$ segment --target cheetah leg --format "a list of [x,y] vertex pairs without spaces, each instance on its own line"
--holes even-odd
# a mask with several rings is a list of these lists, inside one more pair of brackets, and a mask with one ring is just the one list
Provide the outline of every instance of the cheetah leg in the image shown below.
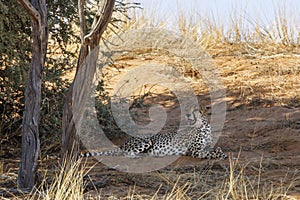
[[205,150],[194,152],[192,154],[193,157],[207,159],[220,159],[222,160],[227,158],[227,155],[223,153],[222,149],[219,147],[218,146],[215,150],[211,151]]
[[133,152],[135,151],[131,151],[129,152],[124,152],[124,156],[128,158],[141,158],[142,157],[141,153]]
[[215,151],[216,157],[216,158],[221,159],[226,159],[228,157],[223,151],[220,147],[217,147]]
[[127,148],[123,148],[124,155],[125,157],[134,158],[139,158],[150,149],[152,145],[151,141],[147,140],[138,140],[138,142],[134,142],[136,143],[129,145],[131,146]]

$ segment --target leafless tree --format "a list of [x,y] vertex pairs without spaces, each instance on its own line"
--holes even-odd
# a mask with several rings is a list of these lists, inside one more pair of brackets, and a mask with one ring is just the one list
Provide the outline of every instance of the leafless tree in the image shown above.
[[31,0],[31,3],[27,0],[17,0],[26,11],[30,17],[32,26],[32,34],[33,44],[32,55],[26,88],[25,93],[25,109],[23,114],[22,129],[22,152],[18,177],[18,185],[20,189],[30,191],[34,186],[36,179],[37,163],[40,147],[39,132],[39,128],[41,93],[42,73],[45,63],[48,41],[47,11],[46,6],[46,0]]
[[[25,95],[25,109],[23,114],[22,131],[22,152],[18,177],[18,187],[24,191],[31,191],[36,183],[38,159],[40,149],[39,128],[41,93],[42,74],[45,63],[48,41],[47,11],[46,0],[18,0],[19,4],[25,9],[31,20],[33,45],[32,56],[26,88]],[[76,73],[74,80],[70,87],[65,103],[63,121],[62,152],[64,158],[73,148],[72,155],[77,155],[79,142],[75,125],[76,120],[80,115],[74,118],[72,107],[73,101],[79,102],[79,108],[76,112],[82,115],[92,81],[96,68],[96,63],[98,56],[100,39],[110,20],[114,8],[115,0],[108,0],[104,1],[101,7],[97,12],[95,16],[94,21],[89,31],[88,31],[86,19],[84,13],[85,0],[79,0],[78,5],[80,22],[81,40],[81,47],[77,65],[77,72],[82,68],[85,72],[85,79],[80,79]],[[77,81],[76,87],[80,86],[80,90],[76,90],[74,85]],[[77,99],[73,99],[74,92]]]
[[[82,118],[94,75],[96,70],[96,64],[99,52],[99,44],[101,37],[109,22],[114,8],[115,0],[105,0],[100,7],[100,8],[96,13],[92,25],[88,31],[86,17],[84,11],[86,4],[86,0],[79,0],[78,3],[79,16],[80,20],[81,42],[81,46],[80,53],[77,64],[75,77],[69,89],[64,107],[63,120],[62,150],[62,158],[75,159],[79,151],[79,139],[76,128],[76,123]],[[74,103],[76,103],[76,109],[74,112],[73,107]],[[79,73],[79,71],[83,72],[85,73]]]

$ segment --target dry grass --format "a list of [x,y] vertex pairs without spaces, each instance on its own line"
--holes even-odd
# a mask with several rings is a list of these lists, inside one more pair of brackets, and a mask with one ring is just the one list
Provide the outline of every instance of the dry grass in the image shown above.
[[241,47],[249,50],[253,50],[257,52],[270,53],[287,50],[288,51],[300,45],[299,34],[299,17],[286,8],[289,6],[276,5],[272,7],[275,9],[275,14],[273,19],[268,20],[273,23],[267,25],[258,19],[247,19],[247,10],[240,11],[236,10],[231,13],[229,17],[231,20],[225,24],[216,13],[206,13],[202,14],[196,11],[190,12],[191,14],[179,10],[175,24],[169,24],[175,21],[159,14],[156,7],[149,10],[143,10],[143,12],[135,12],[131,13],[131,20],[127,20],[127,23],[122,26],[121,30],[124,31],[133,29],[137,29],[153,27],[170,29],[175,31],[179,31],[183,36],[191,38],[207,50],[220,45],[224,43],[237,44]]
[[[17,199],[15,200],[24,199],[32,200],[43,199],[60,200],[73,199],[71,200],[83,199],[84,188],[84,184],[83,177],[88,171],[86,168],[84,163],[81,163],[81,159],[73,163],[63,160],[62,164],[57,166],[54,172],[48,172],[44,169],[41,169],[41,173],[45,174],[41,178],[41,182],[38,187],[33,189],[30,193],[21,191],[17,189],[11,188],[0,188],[0,199]],[[0,175],[1,185],[11,184],[12,180],[10,177],[14,176],[15,179],[17,177],[17,173],[12,172],[2,173],[2,171]]]
[[[31,195],[26,194],[15,196],[11,196],[9,199],[49,199],[53,200],[82,199],[116,199],[129,200],[146,199],[157,200],[161,199],[172,200],[206,199],[233,200],[271,200],[275,199],[286,200],[294,199],[291,194],[295,190],[295,186],[299,184],[300,177],[297,172],[293,175],[285,174],[280,181],[275,181],[263,175],[264,169],[263,162],[263,158],[257,163],[249,163],[240,162],[238,158],[229,158],[229,169],[226,170],[226,165],[222,170],[218,169],[214,169],[212,164],[209,169],[198,170],[200,169],[187,170],[183,173],[179,173],[176,169],[169,169],[162,171],[149,173],[146,181],[144,175],[133,175],[140,181],[149,182],[148,190],[150,187],[152,192],[143,193],[144,190],[140,190],[139,182],[129,187],[119,185],[117,189],[112,191],[113,195],[108,196],[95,186],[93,190],[84,195],[84,191],[86,183],[83,178],[88,171],[85,163],[78,162],[71,164],[64,164],[58,168],[52,181],[49,182],[45,175],[41,188],[36,189]],[[120,192],[127,189],[127,194],[123,196]],[[126,174],[118,174],[119,177],[123,176],[127,179]],[[255,168],[256,173],[248,173]],[[107,185],[108,189],[112,186]],[[3,197],[2,199],[8,199]]]
[[84,165],[82,165],[80,160],[74,163],[68,163],[68,161],[64,161],[62,165],[58,169],[53,180],[49,185],[44,177],[41,188],[39,189],[33,194],[31,199],[51,199],[55,200],[74,199],[83,199],[83,195],[84,187],[83,177],[86,172]]
[[[299,38],[299,27],[296,26],[299,22],[297,17],[290,16],[285,9],[278,6],[274,20],[274,24],[270,28],[257,21],[248,22],[242,15],[233,15],[231,19],[232,23],[230,27],[225,28],[224,24],[215,17],[199,16],[189,16],[184,13],[179,14],[176,24],[173,29],[180,32],[183,36],[191,38],[207,51],[213,58],[221,72],[224,83],[229,91],[235,94],[228,93],[230,98],[237,98],[241,101],[248,102],[252,102],[258,99],[268,100],[282,104],[287,104],[290,99],[300,99],[299,71],[300,67],[299,60],[300,54],[299,47],[300,43]],[[214,177],[215,186],[209,180],[210,174],[200,172],[188,173],[187,171],[185,176],[174,180],[174,173],[168,176],[169,172],[161,174],[156,178],[158,182],[162,181],[173,189],[162,195],[160,186],[152,195],[144,195],[136,191],[136,187],[133,186],[129,191],[127,196],[122,197],[115,197],[122,199],[195,199],[199,198],[208,199],[232,199],[236,200],[261,199],[293,199],[287,195],[294,186],[294,184],[299,182],[299,176],[290,179],[286,177],[276,182],[263,176],[265,172],[262,168],[262,159],[255,175],[247,175],[247,170],[251,164],[241,165],[238,160],[231,159],[228,175],[221,175],[222,178]],[[148,14],[137,15],[133,13],[132,20],[127,22],[122,29],[123,31],[148,27],[165,28],[168,20],[164,18],[159,19],[153,10]],[[135,62],[126,60],[123,62]]]
[[[221,72],[224,83],[228,91],[236,93],[231,97],[246,101],[250,101],[260,98],[287,103],[284,99],[300,99],[300,92],[299,77],[300,65],[299,61],[300,53],[299,47],[300,43],[299,34],[299,22],[297,17],[290,17],[284,8],[277,8],[274,26],[266,27],[256,20],[246,24],[243,16],[232,16],[232,26],[225,29],[224,25],[214,17],[200,16],[194,17],[180,14],[174,30],[178,30],[183,36],[191,38],[210,53]],[[160,187],[156,188],[151,195],[138,194],[134,186],[129,190],[127,196],[121,197],[111,197],[111,199],[194,199],[231,199],[235,200],[274,199],[293,199],[287,195],[293,188],[295,183],[299,183],[299,175],[292,179],[284,178],[278,183],[264,178],[261,159],[256,175],[247,175],[247,170],[250,165],[240,165],[239,160],[230,159],[228,174],[224,171],[220,174],[215,173],[214,180],[209,180],[212,176],[211,171],[187,173],[174,180],[175,175],[170,172],[156,174],[154,179],[171,187],[170,191],[163,193]],[[31,196],[14,197],[18,199],[84,199],[84,183],[83,178],[86,173],[85,168],[78,162],[71,164],[64,163],[58,170],[50,184],[45,177],[41,187]],[[146,27],[152,27],[165,28],[167,23],[167,19],[158,19],[154,10],[148,19],[146,13],[138,16],[134,13],[131,20],[122,25],[121,30],[138,29]],[[87,199],[105,199],[95,195]],[[0,176],[5,175],[0,162]],[[107,37],[113,34],[107,33]]]
[[[230,23],[226,24],[221,20],[218,14],[191,12],[193,14],[188,14],[179,10],[179,12],[175,22],[165,17],[158,15],[158,8],[154,8],[140,12],[131,12],[132,20],[124,19],[125,24],[120,24],[122,31],[152,27],[172,30],[181,33],[182,37],[187,37],[192,39],[208,52],[213,58],[216,65],[221,72],[222,78],[228,91],[234,91],[234,95],[241,99],[245,104],[260,99],[288,105],[292,99],[300,99],[300,85],[299,81],[300,65],[299,61],[300,55],[300,41],[299,37],[300,33],[299,26],[300,22],[299,16],[294,14],[288,6],[284,5],[273,5],[275,14],[273,19],[269,19],[270,24],[264,24],[263,20],[246,18],[247,14],[247,10],[245,10],[230,14]],[[171,21],[175,24],[167,24]]]
[[[120,199],[124,200],[145,199],[157,200],[161,199],[172,200],[208,199],[229,200],[287,200],[294,199],[290,194],[293,190],[296,184],[299,183],[299,178],[294,177],[290,180],[287,173],[279,183],[273,181],[262,177],[263,170],[262,159],[261,160],[256,174],[247,175],[247,171],[250,167],[250,163],[246,165],[241,164],[238,159],[230,159],[230,166],[228,174],[223,172],[217,173],[211,170],[189,172],[179,175],[174,171],[170,170],[166,172],[159,172],[153,173],[148,177],[149,187],[153,184],[161,183],[159,187],[150,194],[144,194],[143,191],[138,191],[138,185],[129,187],[127,195],[121,196],[116,190],[114,195],[107,197],[101,197],[100,194],[92,196],[88,199]],[[164,190],[169,187],[168,191]],[[136,177],[139,179],[142,177]]]
[[270,199],[288,199],[287,195],[290,189],[293,188],[295,181],[293,179],[286,182],[286,180],[282,180],[281,184],[276,184],[271,181],[267,181],[261,177],[263,172],[262,171],[262,158],[259,166],[257,174],[253,177],[247,176],[246,173],[246,166],[239,166],[238,160],[234,160],[230,159],[230,169],[229,178],[225,182],[222,189],[219,192],[218,199],[248,200],[261,199],[267,200]]
[[63,161],[61,165],[58,166],[56,171],[53,178],[52,176],[52,181],[49,182],[47,178],[47,173],[45,173],[43,180],[40,187],[35,190],[32,195],[25,195],[21,198],[33,200],[39,199],[64,200],[69,199],[76,200],[83,199],[84,195],[84,183],[83,179],[84,175],[88,172],[86,169],[85,164],[81,163],[81,160],[71,163],[68,161]]
[[[84,189],[83,182],[83,177],[85,173],[84,166],[82,169],[82,165],[80,165],[81,161],[78,161],[74,163],[68,163],[68,161],[64,161],[58,172],[55,176],[54,181],[49,185],[45,184],[46,189],[42,199],[48,199],[59,200],[72,199],[76,200],[77,199],[83,199],[83,193]],[[42,194],[43,192],[39,193]]]
[[[285,8],[277,8],[274,23],[270,28],[257,21],[248,22],[242,15],[232,15],[232,23],[230,27],[225,28],[225,25],[214,16],[189,16],[184,13],[179,14],[176,24],[173,29],[180,32],[183,36],[191,38],[207,51],[213,57],[216,64],[221,72],[224,83],[228,91],[233,92],[228,94],[230,98],[238,99],[244,103],[254,102],[258,99],[268,100],[282,104],[288,104],[288,101],[294,98],[300,100],[299,70],[300,65],[299,60],[300,54],[299,47],[300,43],[299,38],[299,27],[296,26],[299,22],[297,17],[289,16]],[[114,197],[120,199],[223,199],[245,200],[256,199],[292,199],[287,195],[294,186],[294,184],[299,182],[299,176],[291,179],[285,178],[276,182],[263,176],[265,172],[262,168],[262,160],[260,161],[259,166],[256,170],[257,174],[251,175],[247,175],[247,169],[251,168],[250,164],[246,165],[241,165],[238,160],[231,159],[228,175],[221,174],[221,178],[215,176],[213,180],[209,179],[213,176],[209,173],[198,172],[190,173],[186,172],[182,177],[174,180],[175,175],[172,172],[160,173],[155,180],[171,187],[170,191],[163,193],[160,187],[151,195],[142,194],[136,191],[136,187],[132,186],[128,191],[128,195],[121,197]],[[148,14],[137,15],[133,13],[132,20],[127,22],[121,29],[123,31],[148,27],[165,28],[168,20],[164,18],[159,19],[153,10]],[[126,60],[123,62],[136,62]],[[149,178],[149,186],[152,182]]]

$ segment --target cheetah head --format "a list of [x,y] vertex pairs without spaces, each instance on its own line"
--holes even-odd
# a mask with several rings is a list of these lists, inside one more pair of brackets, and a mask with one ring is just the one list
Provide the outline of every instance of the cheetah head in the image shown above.
[[186,115],[186,118],[188,122],[189,125],[195,125],[197,123],[202,123],[205,118],[202,112],[197,108],[192,108],[189,114],[188,112]]

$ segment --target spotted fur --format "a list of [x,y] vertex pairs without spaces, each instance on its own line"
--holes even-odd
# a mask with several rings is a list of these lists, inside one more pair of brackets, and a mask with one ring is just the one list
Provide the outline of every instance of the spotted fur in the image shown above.
[[175,155],[186,155],[191,156],[196,158],[217,159],[224,159],[228,157],[225,155],[220,147],[212,150],[212,140],[211,129],[210,125],[207,120],[203,115],[198,109],[194,109],[188,114],[186,114],[188,125],[184,127],[177,131],[172,131],[165,134],[161,133],[152,136],[142,137],[132,137],[127,140],[123,145],[118,148],[109,151],[105,151],[86,153],[81,154],[81,157],[100,156],[115,156],[122,155],[134,158],[142,156],[144,154],[151,156],[157,157]]

